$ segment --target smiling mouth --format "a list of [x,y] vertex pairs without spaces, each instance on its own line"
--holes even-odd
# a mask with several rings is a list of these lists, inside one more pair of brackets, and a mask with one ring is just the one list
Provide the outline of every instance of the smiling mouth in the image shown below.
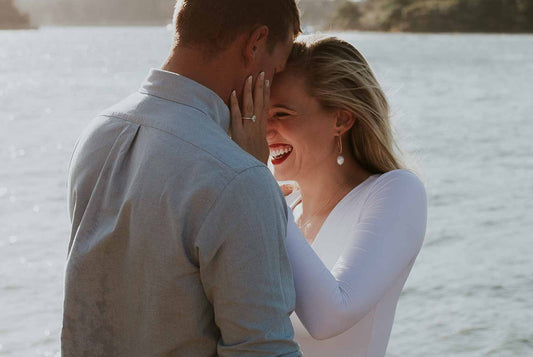
[[272,164],[274,165],[278,165],[285,161],[290,155],[292,152],[293,148],[291,145],[281,144],[273,144],[275,145],[270,145],[270,159]]

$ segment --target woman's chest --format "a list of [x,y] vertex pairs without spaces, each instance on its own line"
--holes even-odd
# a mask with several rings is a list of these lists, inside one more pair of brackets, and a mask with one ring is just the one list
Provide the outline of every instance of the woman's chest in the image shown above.
[[[315,231],[311,231],[311,234],[314,234],[314,238],[311,242],[308,240],[316,254],[317,254],[329,270],[333,268],[335,264],[346,249],[348,243],[353,237],[357,223],[357,212],[352,211],[347,214],[338,211],[333,213],[322,221],[320,225]],[[308,235],[304,233],[307,239]]]

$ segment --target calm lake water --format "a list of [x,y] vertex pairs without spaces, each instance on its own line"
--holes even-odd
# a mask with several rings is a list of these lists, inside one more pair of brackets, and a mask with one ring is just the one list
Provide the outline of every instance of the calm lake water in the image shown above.
[[[424,247],[408,281],[399,305],[388,351],[388,357],[511,356],[533,356],[533,35],[436,35],[341,33],[342,37],[355,45],[366,55],[386,90],[392,104],[395,125],[403,148],[409,153],[426,183],[430,203],[428,230]],[[0,356],[58,356],[62,300],[62,283],[69,233],[66,199],[66,175],[71,152],[78,135],[96,113],[137,89],[151,67],[158,67],[167,53],[171,35],[163,28],[46,28],[36,31],[0,31]]]

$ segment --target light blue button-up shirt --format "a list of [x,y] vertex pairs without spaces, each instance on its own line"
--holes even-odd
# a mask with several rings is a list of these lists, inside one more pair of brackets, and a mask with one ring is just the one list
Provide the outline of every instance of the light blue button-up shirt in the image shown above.
[[66,272],[62,349],[64,357],[99,356],[129,357],[168,356],[300,356],[289,317],[295,303],[292,276],[284,244],[287,216],[284,199],[268,168],[240,149],[228,136],[229,111],[225,103],[211,90],[183,76],[153,69],[139,92],[99,115],[84,132],[76,145],[69,172],[69,203],[72,228]]

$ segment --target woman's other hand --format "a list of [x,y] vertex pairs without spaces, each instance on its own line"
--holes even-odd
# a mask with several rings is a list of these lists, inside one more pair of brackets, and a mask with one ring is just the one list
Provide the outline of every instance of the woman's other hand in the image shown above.
[[282,191],[284,196],[287,196],[291,194],[294,190],[294,186],[292,184],[282,183],[284,184],[280,184],[280,188]]
[[235,91],[233,91],[230,101],[231,119],[231,131],[232,139],[243,149],[263,163],[267,164],[269,156],[269,147],[266,138],[266,125],[270,103],[270,84],[268,80],[265,80],[265,73],[261,72],[256,81],[255,87],[252,94],[253,80],[251,75],[245,82],[243,94],[242,113]]

